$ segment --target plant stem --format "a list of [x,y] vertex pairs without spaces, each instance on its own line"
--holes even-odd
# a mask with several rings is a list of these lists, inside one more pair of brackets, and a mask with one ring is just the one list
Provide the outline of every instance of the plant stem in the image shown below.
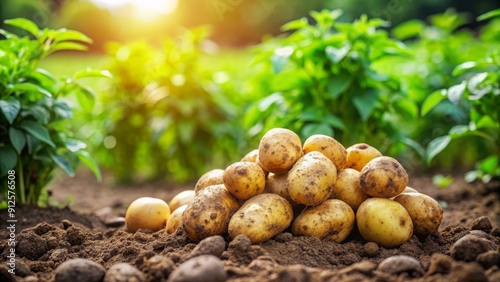
[[20,196],[21,202],[22,204],[26,204],[25,191],[25,184],[23,170],[22,160],[20,157],[18,160],[18,167],[20,178],[19,176],[20,182]]

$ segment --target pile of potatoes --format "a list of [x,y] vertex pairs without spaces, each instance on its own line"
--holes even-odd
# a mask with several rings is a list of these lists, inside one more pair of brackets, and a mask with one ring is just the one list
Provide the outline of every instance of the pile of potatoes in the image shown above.
[[149,228],[154,225],[155,231],[165,227],[167,233],[172,233],[181,226],[190,240],[199,241],[210,236],[227,234],[232,238],[244,233],[253,243],[265,242],[288,228],[295,236],[312,236],[340,243],[350,234],[356,224],[360,234],[366,240],[387,248],[396,247],[410,239],[413,234],[424,237],[437,231],[441,222],[443,211],[438,202],[408,186],[408,174],[397,160],[383,155],[374,147],[362,143],[346,148],[332,137],[318,134],[309,137],[303,144],[297,134],[285,128],[276,128],[267,132],[260,141],[258,149],[251,151],[239,161],[223,169],[215,169],[206,173],[197,181],[194,190],[182,192],[174,197],[167,206],[169,210],[161,224],[140,225],[134,222],[134,201],[127,211],[126,220],[127,229],[133,233],[139,228]]

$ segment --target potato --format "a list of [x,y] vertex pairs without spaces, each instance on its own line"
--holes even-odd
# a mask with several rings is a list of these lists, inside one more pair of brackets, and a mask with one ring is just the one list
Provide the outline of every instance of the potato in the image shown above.
[[268,193],[255,196],[244,203],[241,207],[233,216],[230,221],[228,230],[229,234],[233,239],[240,234],[244,234],[250,239],[252,243],[258,243],[266,241],[270,239],[287,228],[291,224],[293,217],[292,207],[288,201],[279,195]]
[[396,196],[394,200],[403,206],[409,214],[413,222],[414,228],[414,233],[418,236],[424,237],[437,232],[442,220],[443,214],[443,210],[439,203],[431,197],[427,195],[419,193],[404,193]]
[[332,192],[330,196],[331,199],[338,199],[346,203],[356,212],[360,204],[368,198],[366,194],[362,189],[360,185],[360,177],[361,173],[354,169],[349,168],[345,168],[337,173],[337,179],[333,188]]
[[204,188],[212,185],[223,184],[223,176],[224,170],[222,169],[214,169],[207,172],[200,177],[197,182],[195,186],[194,190],[197,194],[200,190]]
[[181,206],[185,205],[192,201],[195,195],[195,191],[193,190],[186,190],[177,194],[171,199],[169,203],[170,211],[172,212],[174,211]]
[[317,238],[331,240],[337,243],[341,243],[352,231],[355,221],[355,214],[351,207],[343,201],[335,199],[329,199],[316,206],[308,207],[293,221],[292,228],[292,234],[297,235],[303,235],[317,237]]
[[288,173],[289,191],[290,198],[295,202],[299,204],[303,204],[308,206],[317,205],[329,198],[332,192],[337,176],[337,171],[335,165],[326,156],[321,153],[316,151],[313,151],[306,154],[297,161]]
[[374,242],[383,247],[390,248],[398,246],[410,239],[413,233],[413,224],[410,216],[404,207],[397,202],[383,198],[369,198],[362,203],[359,207],[356,214],[356,220],[358,229],[362,237],[367,241]]
[[245,155],[240,161],[243,162],[257,162],[258,153],[259,151],[258,149],[254,149]]
[[226,234],[228,225],[232,215],[237,211],[240,206],[238,200],[227,190],[223,184],[219,184],[206,187],[198,192],[192,201],[188,205],[182,216],[182,225],[188,237],[194,241],[199,241],[210,236]]
[[401,193],[419,193],[418,190],[415,189],[411,187],[407,186]]
[[161,199],[149,197],[142,197],[133,201],[129,206],[126,212],[125,220],[126,228],[129,232],[135,232],[139,229],[148,229],[152,231],[157,231],[163,229],[165,227],[170,215],[170,209],[167,203]]
[[334,164],[338,170],[343,169],[345,165],[347,156],[347,152],[343,145],[339,142],[333,138],[329,136],[320,134],[315,134],[306,139],[304,143],[303,148],[304,154],[313,151],[318,151],[322,153],[330,159]]
[[167,222],[166,228],[165,229],[168,234],[171,234],[175,232],[182,224],[182,215],[186,208],[187,208],[187,204],[186,204],[179,207],[172,212]]
[[266,184],[266,189],[267,193],[271,193],[276,194],[286,199],[291,204],[295,215],[295,212],[301,212],[305,207],[296,203],[292,200],[289,194],[288,171],[287,173],[279,174],[269,173],[267,177]]
[[228,191],[239,200],[246,200],[256,195],[263,193],[266,182],[266,177],[264,172],[258,164],[254,162],[236,162],[226,168],[223,175],[223,183]]
[[377,149],[367,144],[363,143],[358,143],[360,144],[355,144],[347,148],[346,151],[347,152],[345,168],[352,168],[361,171],[364,166],[371,160],[382,155]]
[[384,156],[375,158],[366,164],[364,168],[361,170],[360,181],[361,187],[366,194],[373,197],[389,198],[400,194],[406,187],[409,181],[408,174],[401,164],[396,160],[390,157]]
[[297,134],[290,130],[282,128],[274,128],[265,133],[261,139],[259,145],[258,159],[260,163],[267,171],[279,174],[288,171],[301,156],[302,154],[302,142]]

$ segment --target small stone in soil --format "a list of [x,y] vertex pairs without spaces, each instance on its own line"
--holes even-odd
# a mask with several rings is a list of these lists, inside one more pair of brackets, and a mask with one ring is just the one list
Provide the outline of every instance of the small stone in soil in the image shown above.
[[224,282],[227,278],[227,274],[224,268],[223,262],[218,258],[214,256],[210,255],[203,255],[190,259],[182,264],[175,270],[173,271],[168,280],[168,282]]
[[189,256],[189,258],[191,258],[202,255],[211,255],[215,256],[220,257],[221,255],[224,251],[226,247],[226,243],[223,237],[219,235],[214,236],[208,237],[200,241],[196,246],[191,252]]
[[450,249],[450,253],[452,257],[456,260],[460,260],[468,262],[476,260],[477,256],[482,253],[489,251],[489,241],[485,239],[472,235],[466,235],[454,243]]
[[472,230],[480,230],[485,232],[488,233],[492,230],[492,226],[490,221],[488,217],[486,216],[482,216],[480,217],[475,219],[472,224],[471,229]]
[[104,267],[97,263],[91,260],[78,258],[79,259],[73,259],[66,261],[60,265],[55,269],[55,282],[65,282],[69,281],[74,282],[98,282],[102,281],[105,275],[105,271]]
[[149,281],[166,281],[166,280],[175,268],[175,263],[170,258],[163,256],[159,255],[155,255],[147,260],[144,265],[144,271],[146,274],[146,280]]
[[145,275],[135,267],[127,263],[118,263],[109,268],[104,277],[104,282],[127,282],[131,281],[140,282],[145,282]]
[[290,233],[288,232],[284,232],[279,234],[274,238],[276,242],[284,243],[292,241],[293,237],[294,236]]
[[125,218],[123,217],[112,217],[114,218],[109,218],[103,221],[105,226],[114,228],[124,226],[125,224]]
[[482,265],[485,269],[488,269],[494,266],[500,267],[500,253],[492,250],[481,254],[477,256],[476,261]]
[[424,273],[423,269],[419,261],[412,257],[404,255],[395,255],[397,256],[392,256],[385,259],[380,263],[377,269],[379,271],[392,274],[397,275],[404,273],[408,273],[412,277],[421,277]]
[[375,257],[379,252],[379,247],[376,243],[372,242],[367,242],[363,247],[363,254],[368,257]]

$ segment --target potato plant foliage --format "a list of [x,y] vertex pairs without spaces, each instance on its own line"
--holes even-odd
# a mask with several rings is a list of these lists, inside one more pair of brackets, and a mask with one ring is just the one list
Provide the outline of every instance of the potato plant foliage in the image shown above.
[[66,121],[71,119],[73,115],[72,109],[64,98],[74,94],[81,108],[90,109],[95,101],[93,91],[79,82],[80,78],[95,76],[108,76],[107,72],[89,69],[80,71],[69,77],[56,78],[48,72],[37,67],[41,59],[54,52],[61,50],[86,50],[85,43],[90,43],[91,39],[78,31],[62,29],[58,30],[46,29],[41,30],[31,21],[19,18],[5,21],[6,24],[23,30],[26,36],[19,36],[4,30],[0,30],[5,39],[0,40],[0,154],[1,158],[0,167],[1,191],[5,202],[7,194],[7,178],[9,170],[16,170],[16,193],[18,202],[29,204],[43,204],[40,199],[45,198],[43,192],[55,169],[59,168],[72,177],[78,161],[84,162],[100,178],[100,171],[86,150],[86,144],[72,137],[72,133]]

